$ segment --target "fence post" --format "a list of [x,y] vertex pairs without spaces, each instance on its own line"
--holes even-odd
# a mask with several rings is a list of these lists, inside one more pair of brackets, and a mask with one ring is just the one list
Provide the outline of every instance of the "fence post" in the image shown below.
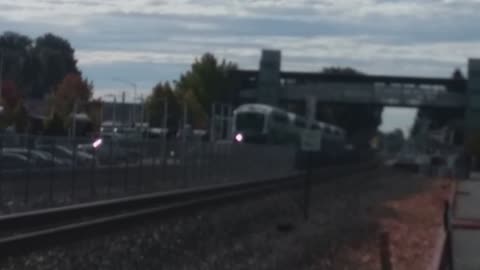
[[130,156],[131,146],[132,145],[128,144],[125,146],[127,153],[127,157],[125,160],[125,169],[123,183],[125,193],[128,193],[128,182],[130,166]]
[[28,166],[26,172],[27,176],[26,174],[25,193],[25,203],[28,203],[29,201],[29,194],[31,175],[31,171],[32,163],[31,165],[32,159],[31,150],[32,147],[29,141],[29,135],[27,132],[26,136],[27,156],[28,162]]
[[164,137],[163,137],[161,154],[162,155],[161,160],[161,180],[163,183],[164,186],[165,184],[168,188],[168,184],[169,184],[166,178],[167,176],[166,172],[167,164],[168,152],[167,137],[167,133],[165,133]]
[[113,150],[115,146],[114,143],[114,136],[112,135],[110,139],[109,146],[109,174],[107,182],[107,196],[110,196],[111,194],[111,187],[113,179],[114,161],[114,157]]
[[380,251],[381,269],[384,270],[393,270],[391,260],[390,243],[389,234],[386,232],[382,232],[380,236]]
[[71,168],[71,198],[72,202],[74,201],[75,197],[75,192],[76,176],[75,169],[77,162],[77,143],[76,136],[74,136],[73,135],[72,140],[73,159],[73,160]]
[[4,177],[4,165],[2,161],[3,161],[3,156],[4,140],[4,136],[2,133],[0,136],[0,201],[2,201],[5,199],[3,195]]
[[188,187],[187,171],[186,162],[187,162],[186,153],[187,144],[185,139],[182,139],[181,144],[181,156],[180,160],[182,169],[182,176],[183,180],[182,180],[184,189],[185,188]]
[[92,154],[93,158],[91,163],[90,165],[91,169],[90,176],[90,195],[92,198],[96,196],[95,179],[95,172],[97,168],[97,150],[94,146]]
[[54,164],[56,148],[55,139],[56,138],[52,136],[51,139],[50,146],[52,157],[52,166],[50,172],[49,191],[49,201],[52,205],[53,201],[53,185],[55,172],[55,168]]
[[304,216],[307,221],[309,218],[310,203],[311,191],[311,184],[312,164],[312,151],[307,151],[307,165],[305,178],[304,187]]
[[141,183],[141,190],[142,192],[145,191],[145,186],[144,171],[143,173],[144,168],[143,163],[145,152],[145,143],[146,143],[145,139],[144,134],[141,134],[141,138],[140,145],[141,149],[140,150],[139,169],[139,175]]
[[445,251],[444,255],[446,260],[444,265],[445,269],[454,270],[454,265],[453,248],[452,233],[450,219],[450,203],[447,199],[444,203],[444,207],[443,220],[445,232]]

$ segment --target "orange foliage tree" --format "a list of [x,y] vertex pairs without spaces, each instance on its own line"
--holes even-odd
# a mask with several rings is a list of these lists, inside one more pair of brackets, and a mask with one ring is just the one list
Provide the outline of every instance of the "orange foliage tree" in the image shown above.
[[77,102],[77,112],[87,111],[88,102],[92,96],[93,88],[93,84],[86,79],[83,79],[81,75],[77,73],[71,73],[66,75],[62,81],[56,88],[52,97],[52,111],[51,109],[52,116],[60,117],[66,126],[70,125],[69,117],[73,112],[75,104]]

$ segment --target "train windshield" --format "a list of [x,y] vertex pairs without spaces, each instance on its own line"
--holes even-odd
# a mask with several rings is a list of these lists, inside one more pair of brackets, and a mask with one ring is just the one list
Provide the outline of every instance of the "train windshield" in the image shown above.
[[236,129],[240,131],[255,131],[260,132],[263,130],[265,118],[266,117],[262,114],[254,113],[248,112],[250,113],[241,113],[237,114],[236,119]]

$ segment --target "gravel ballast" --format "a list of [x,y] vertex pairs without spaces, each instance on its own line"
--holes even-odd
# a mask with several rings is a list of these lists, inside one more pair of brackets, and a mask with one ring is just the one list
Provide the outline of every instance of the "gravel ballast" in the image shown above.
[[[187,216],[144,222],[128,228],[101,236],[61,245],[21,256],[4,259],[0,264],[0,269],[282,269],[379,269],[377,239],[379,231],[409,227],[409,234],[401,234],[405,237],[417,237],[415,230],[433,230],[439,226],[441,217],[436,218],[437,212],[430,209],[436,207],[437,195],[432,195],[446,182],[385,169],[342,179],[314,179],[322,182],[312,190],[311,218],[306,222],[303,217],[301,191],[284,192],[243,202],[228,204],[198,211]],[[401,263],[417,256],[402,257],[403,251],[393,246],[394,261],[397,265],[396,269],[420,269],[413,263]],[[413,198],[422,197],[423,193],[431,199],[420,199],[424,207],[411,207]],[[428,254],[429,244],[419,245],[420,253]],[[430,211],[413,213],[411,209],[418,211],[426,208]],[[434,241],[433,235],[428,235],[426,242]],[[407,202],[408,208],[402,208],[402,202]],[[403,248],[413,248],[405,244]]]

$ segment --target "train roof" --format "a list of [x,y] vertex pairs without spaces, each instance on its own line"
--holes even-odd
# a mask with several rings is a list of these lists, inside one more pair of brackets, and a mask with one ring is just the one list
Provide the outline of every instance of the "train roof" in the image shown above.
[[248,104],[245,104],[241,105],[234,110],[234,112],[243,112],[252,111],[256,112],[269,113],[275,110],[281,110],[272,106],[264,104],[252,103]]

